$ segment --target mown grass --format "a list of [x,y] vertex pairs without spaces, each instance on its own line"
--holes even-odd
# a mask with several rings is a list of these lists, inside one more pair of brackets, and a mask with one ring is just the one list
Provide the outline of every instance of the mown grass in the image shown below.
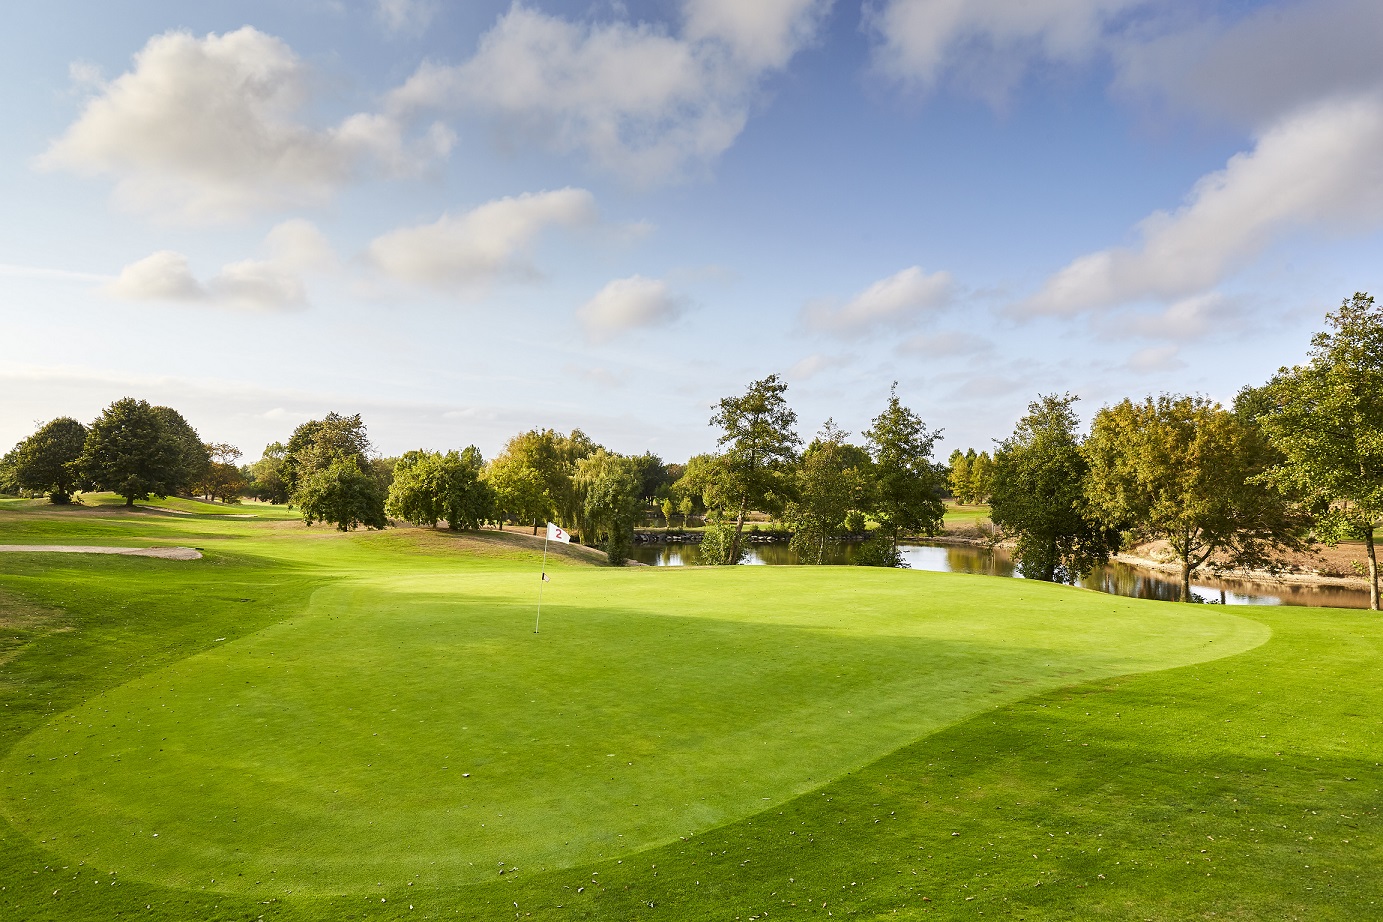
[[[978,577],[854,570],[610,571],[554,560],[543,634],[534,638],[521,595],[536,569],[534,550],[412,531],[310,540],[324,533],[242,521],[214,539],[200,535],[205,522],[160,520],[159,540],[208,540],[206,560],[0,556],[0,587],[57,629],[33,635],[0,671],[0,738],[5,741],[0,909],[16,918],[451,918],[728,919],[801,914],[962,918],[1377,918],[1379,850],[1378,619],[1363,612],[1255,610],[1245,622],[1213,608],[1181,608]],[[436,812],[458,808],[511,815],[486,821],[485,836]],[[466,785],[433,762],[461,752],[473,757]],[[1238,655],[1152,674],[1117,675],[1210,657],[1217,644]],[[9,538],[22,517],[0,513],[0,544]],[[163,830],[121,824],[171,821]]]
[[987,504],[963,505],[947,500],[943,521],[944,527],[949,529],[955,527],[981,525],[989,522],[991,509]]

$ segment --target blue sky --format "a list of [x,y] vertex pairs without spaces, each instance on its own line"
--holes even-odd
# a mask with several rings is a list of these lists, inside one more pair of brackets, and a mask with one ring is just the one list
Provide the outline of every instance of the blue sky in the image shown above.
[[1383,8],[1373,0],[1234,2],[1150,0],[685,0],[595,4],[320,0],[298,3],[49,3],[10,10],[0,44],[0,80],[8,129],[0,139],[0,389],[0,444],[10,445],[56,415],[88,419],[125,394],[178,407],[207,440],[237,443],[250,459],[305,418],[361,411],[381,452],[478,445],[491,456],[510,434],[535,426],[580,427],[611,448],[678,460],[713,447],[710,404],[771,372],[785,376],[806,437],[828,417],[857,434],[882,407],[891,386],[955,447],[988,448],[1041,392],[1077,392],[1086,416],[1108,402],[1162,392],[1202,393],[1221,400],[1302,357],[1325,312],[1356,290],[1378,291],[1383,224]]

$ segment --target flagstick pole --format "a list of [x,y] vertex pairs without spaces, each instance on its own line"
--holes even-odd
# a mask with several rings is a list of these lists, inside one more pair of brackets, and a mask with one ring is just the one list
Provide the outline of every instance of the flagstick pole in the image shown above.
[[540,577],[540,584],[538,602],[537,616],[535,619],[535,625],[534,634],[539,633],[539,624],[541,613],[541,601],[543,585],[545,581],[545,575],[546,559],[549,539],[545,538],[544,547],[542,570]]

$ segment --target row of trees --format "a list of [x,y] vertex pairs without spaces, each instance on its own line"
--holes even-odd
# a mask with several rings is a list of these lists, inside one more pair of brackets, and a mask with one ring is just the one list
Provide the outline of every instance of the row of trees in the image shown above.
[[0,492],[47,494],[54,504],[68,504],[75,492],[83,490],[109,490],[123,496],[129,506],[152,495],[164,496],[195,491],[234,496],[242,483],[233,462],[240,454],[232,446],[204,444],[181,414],[169,407],[152,406],[145,401],[126,397],[111,404],[89,427],[67,416],[45,424],[0,459]]
[[1166,395],[1104,407],[1094,416],[1089,435],[1081,437],[1071,395],[1040,397],[995,452],[991,480],[992,519],[1017,539],[1016,555],[1025,577],[1072,582],[1131,540],[1164,539],[1180,564],[1183,600],[1190,600],[1190,574],[1200,567],[1277,569],[1311,541],[1362,540],[1366,549],[1371,608],[1379,609],[1379,577],[1374,533],[1383,523],[1383,317],[1371,296],[1358,292],[1327,317],[1328,329],[1314,336],[1309,363],[1281,370],[1264,386],[1243,388],[1230,410],[1202,397]]
[[953,496],[962,504],[981,504],[987,502],[992,492],[993,461],[988,452],[977,453],[971,448],[962,453],[959,449],[952,452],[948,460],[949,465],[948,482]]

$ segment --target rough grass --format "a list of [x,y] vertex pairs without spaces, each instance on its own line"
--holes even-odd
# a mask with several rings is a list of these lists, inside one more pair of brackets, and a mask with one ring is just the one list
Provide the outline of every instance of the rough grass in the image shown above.
[[[1041,918],[1377,918],[1380,622],[1366,613],[1263,609],[1235,619],[1212,607],[1183,608],[980,577],[854,570],[616,571],[551,560],[544,633],[534,638],[523,593],[532,590],[538,555],[518,548],[475,553],[476,539],[409,531],[308,541],[316,532],[243,521],[208,539],[203,562],[118,558],[0,559],[0,584],[26,603],[61,612],[75,630],[32,638],[5,667],[0,737],[9,750],[0,775],[0,909],[15,918],[457,918],[726,919],[805,914]],[[184,543],[205,522],[159,520],[159,539]],[[0,512],[0,543],[34,525]],[[1168,671],[1122,677],[1118,674],[1237,654]],[[444,557],[448,540],[471,552]]]

